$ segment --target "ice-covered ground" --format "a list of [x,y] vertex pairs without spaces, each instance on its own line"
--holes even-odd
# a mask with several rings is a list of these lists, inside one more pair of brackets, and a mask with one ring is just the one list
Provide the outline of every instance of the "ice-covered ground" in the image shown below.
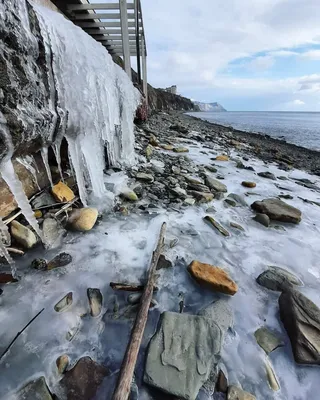
[[[288,188],[294,199],[284,201],[302,210],[302,222],[298,225],[281,224],[286,231],[274,229],[274,222],[268,229],[252,220],[253,214],[249,207],[226,208],[223,201],[212,201],[216,211],[213,216],[232,234],[227,239],[202,221],[210,204],[189,208],[182,213],[162,211],[157,215],[131,215],[126,218],[109,214],[91,231],[85,234],[69,233],[62,248],[40,253],[35,251],[22,258],[17,266],[21,282],[4,286],[3,303],[0,309],[1,331],[1,347],[5,347],[21,328],[41,309],[46,308],[16,342],[0,364],[0,399],[9,399],[9,394],[33,377],[44,374],[51,389],[55,392],[58,379],[55,363],[56,358],[63,353],[68,353],[73,363],[84,354],[108,365],[112,372],[97,394],[98,399],[111,398],[112,387],[128,338],[131,323],[122,316],[127,312],[126,294],[113,292],[109,286],[110,281],[138,282],[145,274],[163,221],[168,223],[166,243],[176,237],[180,240],[174,248],[166,247],[165,255],[172,260],[179,259],[174,268],[160,271],[158,285],[160,289],[156,296],[159,306],[150,313],[143,349],[154,331],[159,313],[165,310],[178,311],[182,293],[185,298],[185,312],[194,313],[215,299],[227,298],[235,313],[234,331],[228,334],[222,354],[229,376],[229,383],[240,384],[259,399],[318,400],[320,387],[319,368],[297,366],[294,362],[288,337],[280,321],[277,302],[279,294],[260,287],[254,279],[270,264],[287,268],[301,278],[305,285],[300,290],[320,307],[319,283],[320,279],[319,257],[320,253],[319,233],[320,207],[302,202],[298,196],[319,202],[320,194],[295,183],[291,178],[306,178],[319,183],[319,178],[297,170],[286,172],[252,158],[249,162],[257,172],[268,170],[278,176],[286,176],[290,180],[277,182],[257,176],[253,171],[235,169],[235,161],[216,162],[230,192],[241,194],[251,190],[259,194],[245,197],[249,205],[256,200],[280,195],[275,183]],[[239,285],[239,291],[232,297],[208,291],[198,286],[189,276],[185,266],[195,259],[225,268]],[[279,331],[287,345],[274,351],[270,357],[281,387],[276,394],[268,386],[264,365],[264,352],[256,343],[253,332],[262,325]],[[72,254],[72,265],[52,271],[35,271],[30,268],[30,261],[36,257],[51,258],[62,250]],[[100,289],[103,295],[103,311],[97,319],[88,315],[88,303],[86,293],[88,287]],[[222,151],[217,147],[212,152],[196,143],[191,143],[189,156],[198,164],[213,164],[209,159]],[[73,304],[66,312],[56,313],[52,307],[69,291],[73,291]],[[256,189],[246,189],[240,185],[245,180],[257,182]],[[106,180],[126,184],[122,173]],[[230,220],[244,226],[244,233],[230,227]],[[140,357],[137,380],[141,378],[144,357]],[[67,331],[78,331],[71,341],[66,340]],[[149,399],[144,387],[140,392],[140,399]]]

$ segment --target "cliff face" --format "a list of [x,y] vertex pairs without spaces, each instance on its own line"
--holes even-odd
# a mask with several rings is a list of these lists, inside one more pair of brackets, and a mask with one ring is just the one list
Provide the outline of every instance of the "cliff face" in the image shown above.
[[167,92],[161,89],[156,89],[149,85],[148,86],[148,100],[151,111],[156,111],[154,110],[161,111],[179,110],[188,111],[198,111],[198,107],[189,99],[184,97]]
[[195,104],[199,107],[200,111],[207,112],[223,112],[227,111],[222,105],[216,102],[210,103],[195,102]]

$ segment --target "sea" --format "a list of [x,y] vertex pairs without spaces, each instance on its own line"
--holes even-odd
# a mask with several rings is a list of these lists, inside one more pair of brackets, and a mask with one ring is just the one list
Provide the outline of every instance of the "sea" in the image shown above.
[[304,147],[315,150],[320,151],[320,112],[231,112],[200,112],[188,113],[204,120],[226,126],[230,126],[236,129],[250,132],[267,134],[274,138],[286,140],[288,142]]

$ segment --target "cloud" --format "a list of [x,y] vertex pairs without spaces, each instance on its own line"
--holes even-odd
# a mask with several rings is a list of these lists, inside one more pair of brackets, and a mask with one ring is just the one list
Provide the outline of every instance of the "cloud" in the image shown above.
[[305,105],[305,102],[301,100],[297,99],[293,101],[292,104],[298,106]]
[[312,60],[320,60],[320,50],[312,50],[304,52],[301,55],[301,57],[306,58]]
[[[150,83],[157,87],[165,87],[177,83],[179,92],[187,96],[193,96],[196,91],[201,89],[218,87],[222,90],[225,83],[225,92],[229,93],[230,82],[235,78],[234,87],[244,90],[246,83],[250,92],[253,85],[258,86],[262,84],[261,78],[255,84],[251,81],[241,81],[241,86],[237,77],[241,68],[230,68],[229,76],[225,76],[230,64],[237,60],[246,59],[247,72],[253,71],[257,77],[265,75],[265,71],[276,68],[276,58],[302,57],[298,53],[304,53],[305,60],[315,59],[319,52],[311,48],[319,42],[319,18],[315,10],[319,9],[319,0],[203,0],[199,3],[192,0],[141,0],[148,48],[148,74]],[[310,90],[309,85],[314,91],[315,85],[307,82],[297,84],[298,78],[294,77],[291,83],[286,82],[285,87],[288,95],[300,90]],[[276,93],[279,89],[274,87],[273,80],[272,87]],[[269,92],[269,87],[263,85],[265,91]],[[300,75],[305,75],[301,68]],[[299,75],[298,69],[293,74]]]

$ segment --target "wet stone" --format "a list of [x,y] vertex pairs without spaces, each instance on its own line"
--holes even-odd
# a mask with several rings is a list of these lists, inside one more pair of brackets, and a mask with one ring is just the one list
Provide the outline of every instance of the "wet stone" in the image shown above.
[[63,354],[57,358],[56,363],[57,369],[59,374],[63,374],[67,369],[69,364],[69,358],[67,354]]
[[296,276],[290,272],[283,268],[274,266],[269,266],[267,270],[260,274],[257,279],[257,283],[262,286],[268,289],[275,291],[281,291],[290,286],[295,285],[300,286],[304,283]]
[[48,388],[44,377],[43,376],[30,382],[25,386],[18,392],[18,399],[21,400],[34,400],[38,399],[45,400],[53,400],[52,396]]
[[67,310],[72,304],[73,300],[73,294],[74,293],[70,292],[65,296],[54,306],[54,310],[57,312],[63,312]]
[[38,270],[46,270],[47,268],[47,261],[44,259],[34,259],[31,263],[31,267]]
[[254,335],[258,344],[266,353],[266,354],[270,354],[273,351],[279,347],[285,346],[284,345],[284,343],[282,339],[267,328],[265,327],[261,327],[255,331]]
[[91,314],[91,316],[96,317],[100,315],[101,311],[103,298],[101,293],[99,289],[95,288],[88,288],[87,290],[87,294],[89,302]]
[[261,172],[257,174],[258,176],[273,180],[276,180],[277,179],[274,174],[268,171],[264,171],[266,172]]
[[65,266],[72,262],[72,257],[70,254],[63,252],[62,252],[52,259],[47,265],[47,269],[49,270]]
[[172,265],[173,266],[171,261],[164,256],[166,255],[161,254],[160,255],[156,269],[157,270],[163,269],[172,268]]
[[254,220],[262,225],[266,227],[269,227],[270,223],[270,219],[267,214],[262,214],[258,213],[253,219]]

